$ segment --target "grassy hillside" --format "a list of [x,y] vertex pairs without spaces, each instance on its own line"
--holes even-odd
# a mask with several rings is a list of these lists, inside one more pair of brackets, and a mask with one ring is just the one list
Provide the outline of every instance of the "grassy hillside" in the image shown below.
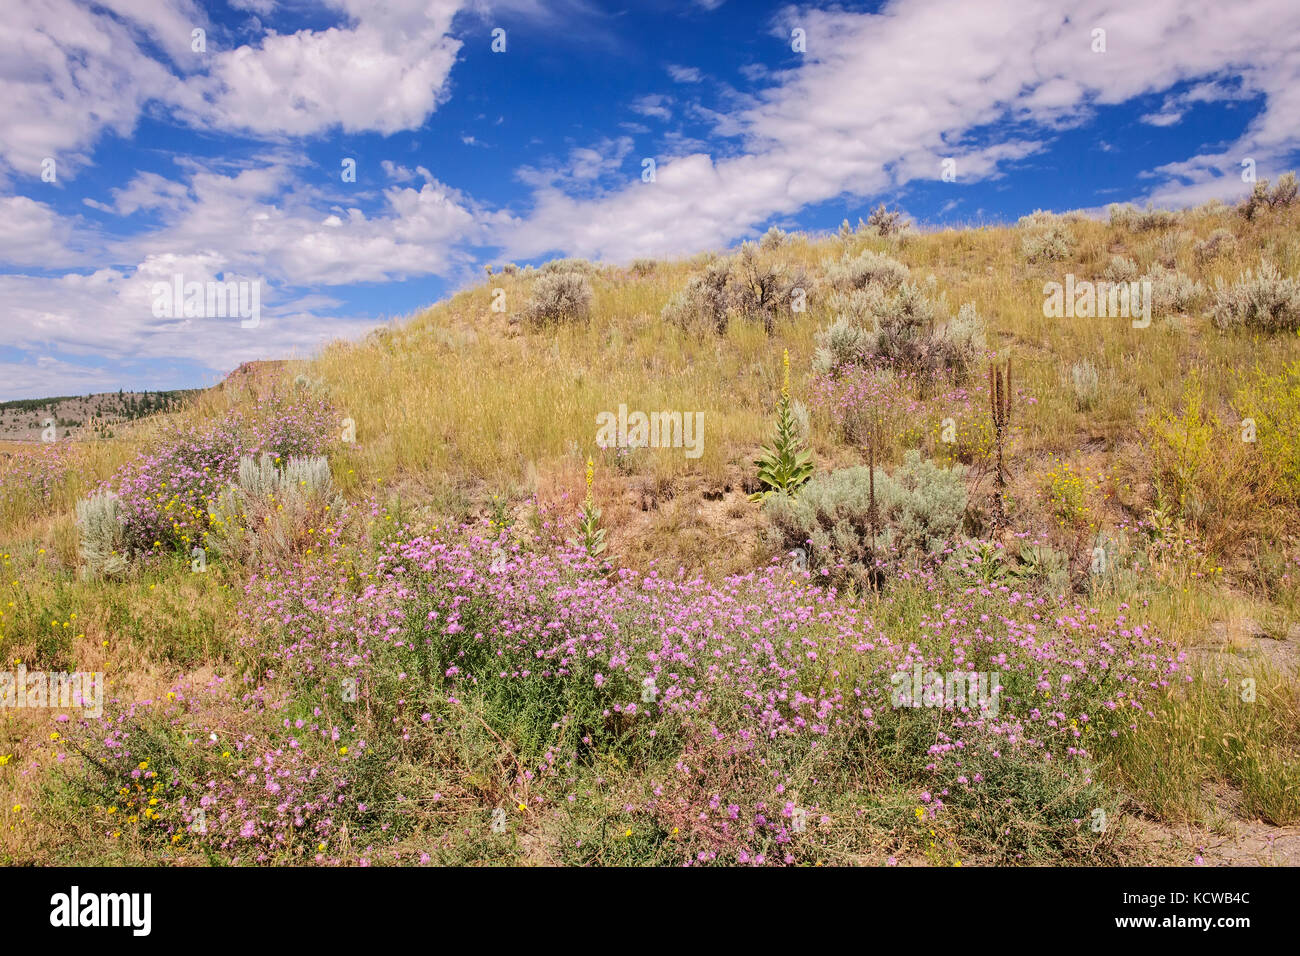
[[[0,648],[11,669],[103,671],[109,689],[101,718],[49,707],[0,710],[3,862],[638,863],[970,864],[1287,861],[1300,815],[1300,540],[1300,206],[1282,189],[1247,209],[1213,206],[1176,213],[1115,209],[1107,221],[1037,213],[1016,226],[919,233],[880,217],[828,237],[776,234],[729,256],[611,266],[574,262],[495,270],[482,284],[357,344],[333,344],[313,361],[205,393],[181,410],[118,425],[111,439],[25,448],[0,461]],[[1074,280],[1152,281],[1152,320],[1044,316],[1045,284]],[[597,447],[597,416],[620,409],[702,413],[702,449]],[[895,673],[997,672],[1003,691],[995,708],[899,705]],[[784,384],[796,442],[812,452],[813,481],[759,504],[756,458],[772,440]],[[1009,367],[1008,425],[999,436],[989,391]],[[603,551],[579,541],[579,509],[603,532]]]

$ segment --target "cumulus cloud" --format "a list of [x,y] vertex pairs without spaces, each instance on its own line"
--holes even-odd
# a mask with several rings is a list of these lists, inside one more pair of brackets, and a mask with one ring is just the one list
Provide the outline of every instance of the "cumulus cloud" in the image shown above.
[[96,253],[94,238],[84,226],[60,216],[46,204],[21,196],[0,197],[0,222],[5,225],[0,231],[0,262],[26,267],[55,268],[80,266],[94,260]]
[[371,130],[386,134],[420,126],[447,96],[447,83],[462,42],[449,35],[452,20],[462,7],[458,0],[390,0],[382,4],[353,0],[330,0],[350,21],[347,26],[267,35],[260,44],[211,53],[211,65],[205,77],[190,82],[202,95],[202,106],[188,105],[185,112],[196,122],[208,122],[227,129],[247,130],[264,135],[312,135],[337,126],[346,132]]
[[[222,40],[194,0],[18,0],[5,6],[5,28],[0,34],[0,166],[21,176],[40,177],[42,159],[56,158],[60,174],[71,176],[90,162],[88,151],[107,130],[128,138],[151,102],[194,127],[245,131],[269,137],[314,135],[332,128],[386,133],[419,127],[447,97],[449,79],[461,42],[449,34],[460,0],[390,0],[382,4],[356,0],[326,0],[342,25],[284,35],[270,33],[257,44],[222,48]],[[191,48],[192,30],[204,29],[206,50],[198,53]],[[165,52],[166,63],[148,53],[153,46]],[[248,3],[248,9],[269,10],[268,3]]]
[[40,178],[42,159],[54,157],[59,175],[70,176],[89,162],[87,151],[106,129],[125,137],[131,135],[145,102],[166,97],[178,84],[172,71],[143,52],[142,45],[149,35],[171,53],[181,42],[160,26],[167,23],[187,45],[191,27],[207,23],[187,0],[163,0],[150,4],[157,18],[150,23],[134,3],[116,2],[94,12],[87,5],[69,0],[21,0],[4,6],[4,29],[0,31],[0,120],[0,163],[23,176]]
[[[108,261],[137,263],[132,267],[106,267],[58,276],[23,273],[0,275],[0,300],[5,303],[6,345],[33,354],[82,355],[104,360],[183,359],[211,368],[229,368],[245,360],[283,354],[308,354],[329,338],[358,334],[372,320],[318,316],[307,310],[327,308],[329,300],[299,290],[435,274],[454,275],[471,267],[473,258],[459,249],[478,240],[491,215],[480,213],[468,199],[417,169],[426,179],[419,188],[397,184],[383,190],[378,210],[369,216],[356,206],[336,204],[326,208],[292,188],[300,179],[297,169],[285,161],[235,170],[213,169],[190,162],[183,181],[145,172],[115,193],[115,211],[125,214],[141,208],[155,209],[163,225],[130,237],[105,242],[97,256]],[[256,329],[241,328],[239,317],[155,316],[155,282],[170,283],[177,274],[187,282],[257,282],[264,318]],[[69,223],[41,204],[15,196],[4,201],[0,213],[20,227],[0,244],[0,256],[11,266],[50,266],[61,249],[70,264]]]

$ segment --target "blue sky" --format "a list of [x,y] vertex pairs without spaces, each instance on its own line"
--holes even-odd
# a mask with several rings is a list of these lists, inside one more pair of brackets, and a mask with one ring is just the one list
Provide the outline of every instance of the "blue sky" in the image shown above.
[[[831,230],[885,200],[928,227],[1014,220],[1037,208],[1100,208],[1117,200],[1179,206],[1242,195],[1241,161],[1251,158],[1261,179],[1295,168],[1300,142],[1300,6],[1293,1],[909,0],[864,5],[766,4],[728,0],[629,3],[427,0],[10,0],[0,51],[0,398],[211,385],[243,360],[301,355],[417,309],[482,277],[482,265],[573,255],[619,263],[735,245],[777,223],[786,229]],[[180,273],[186,280],[258,283],[262,321],[248,329],[235,317],[157,315],[156,284]],[[356,182],[342,181],[343,159],[356,160]],[[940,179],[945,158],[956,160],[956,181]],[[505,52],[493,52],[493,30],[505,30]],[[655,160],[655,181],[642,181],[644,160]]]

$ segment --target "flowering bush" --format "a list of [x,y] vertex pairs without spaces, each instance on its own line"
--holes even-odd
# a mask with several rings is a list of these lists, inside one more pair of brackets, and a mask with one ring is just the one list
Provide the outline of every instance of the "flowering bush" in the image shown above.
[[208,502],[217,498],[226,486],[237,479],[241,456],[268,454],[277,460],[321,454],[338,427],[335,414],[323,400],[308,397],[287,401],[273,397],[247,410],[240,409],[212,422],[175,428],[150,452],[139,456],[121,469],[107,484],[117,493],[127,548],[134,554],[165,550],[187,550],[203,542],[208,528]]
[[20,514],[28,514],[33,510],[48,508],[55,494],[69,475],[69,469],[73,461],[70,442],[41,444],[9,453],[0,453],[0,522]]
[[[163,699],[111,711],[68,734],[91,761],[80,781],[114,829],[126,820],[159,845],[199,844],[233,862],[453,861],[492,858],[544,839],[562,862],[785,863],[876,859],[905,849],[937,855],[977,852],[1000,859],[1095,858],[1105,840],[1086,826],[1092,809],[1114,805],[1091,777],[1094,748],[1136,724],[1154,693],[1180,675],[1182,658],[1145,626],[1087,608],[977,581],[913,580],[922,609],[911,627],[888,634],[858,608],[776,566],[716,583],[657,574],[600,576],[587,555],[540,539],[531,546],[469,530],[393,542],[364,573],[335,556],[249,582],[245,677],[177,689]],[[897,677],[919,670],[1000,673],[1000,706],[895,706]]]

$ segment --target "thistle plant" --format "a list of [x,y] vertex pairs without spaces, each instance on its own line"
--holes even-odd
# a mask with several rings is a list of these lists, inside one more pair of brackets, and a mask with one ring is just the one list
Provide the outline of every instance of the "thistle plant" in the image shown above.
[[751,495],[749,500],[761,502],[776,492],[794,496],[799,488],[810,479],[814,471],[811,453],[803,449],[796,418],[792,410],[789,389],[790,366],[787,349],[783,355],[784,374],[780,400],[777,410],[777,429],[773,444],[755,462],[758,468],[758,479],[766,488]]
[[587,493],[579,514],[578,527],[579,536],[575,543],[582,547],[593,560],[605,550],[605,529],[600,527],[601,511],[595,504],[592,489],[594,477],[594,463],[590,456],[586,463],[586,475]]

